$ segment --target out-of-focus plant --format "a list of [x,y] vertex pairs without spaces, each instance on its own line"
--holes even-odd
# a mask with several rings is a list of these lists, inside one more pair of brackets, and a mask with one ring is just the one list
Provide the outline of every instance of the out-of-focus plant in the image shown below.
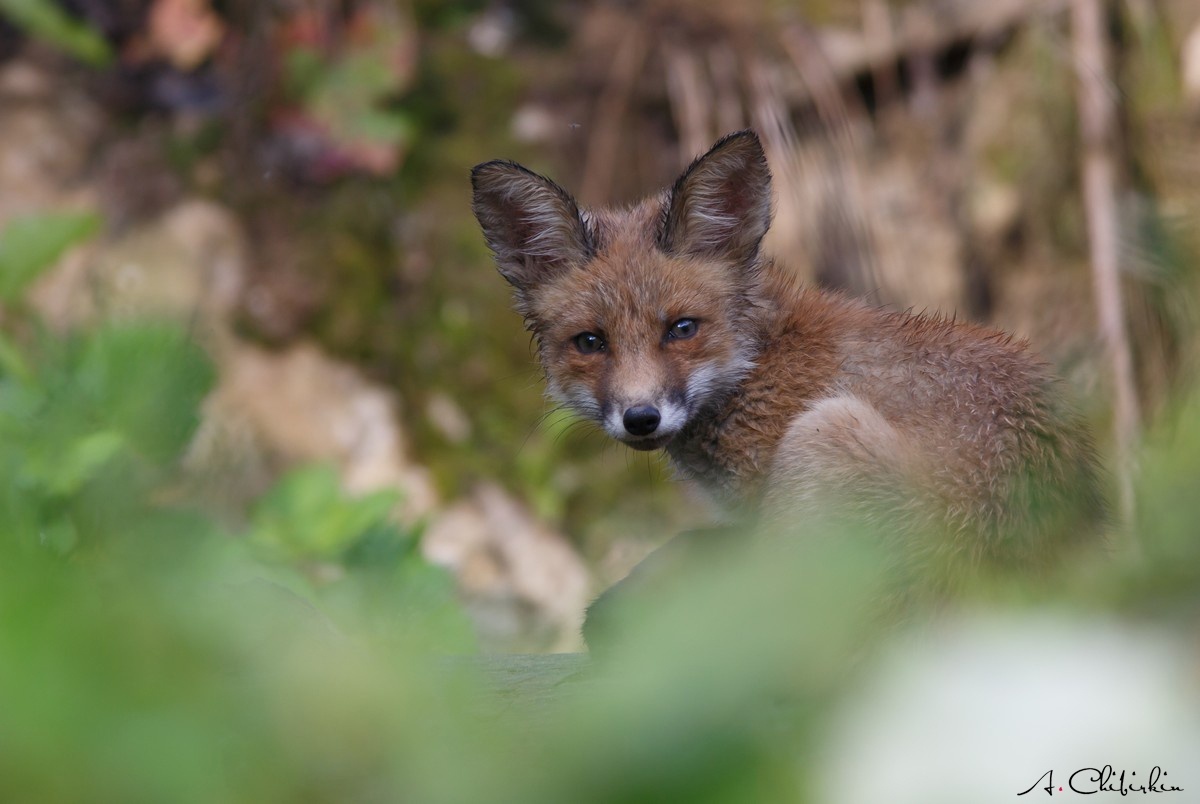
[[87,24],[71,17],[56,0],[0,0],[0,15],[9,19],[18,27],[92,66],[105,66],[112,60],[113,54],[108,42]]
[[418,552],[419,530],[399,527],[390,517],[400,495],[387,489],[357,497],[348,496],[341,487],[336,471],[328,465],[305,466],[286,474],[254,507],[246,540],[265,564],[301,573],[309,580],[304,585],[287,584],[320,606],[349,632],[364,631],[384,640],[401,639],[446,651],[468,650],[474,645],[469,625],[456,604],[452,579],[444,570],[428,564]]
[[91,213],[46,213],[13,219],[0,234],[0,300],[10,303],[18,299],[27,286],[32,281],[70,247],[92,235],[99,225],[99,218]]
[[410,85],[416,72],[417,46],[414,27],[393,9],[379,4],[360,7],[348,21],[340,47],[330,48],[330,21],[317,11],[299,11],[285,27],[281,51],[285,67],[285,87],[296,106],[277,115],[277,126],[294,139],[311,141],[314,177],[327,179],[355,169],[376,175],[389,175],[398,168],[414,134],[410,118],[395,102]]
[[[420,558],[417,531],[389,520],[396,496],[385,492],[358,498],[343,493],[332,470],[311,467],[286,476],[254,509],[243,533],[231,533],[190,498],[183,458],[200,421],[200,404],[216,377],[204,352],[175,325],[122,322],[64,336],[47,333],[27,311],[0,323],[0,656],[0,800],[286,801],[315,794],[321,799],[360,798],[388,772],[380,761],[401,746],[405,708],[420,682],[400,680],[421,654],[468,649],[472,638],[447,575]],[[4,237],[5,305],[21,310],[21,289],[96,224],[91,218],[40,218],[9,230]],[[372,658],[378,650],[396,659]]]
[[[0,516],[11,539],[44,544],[64,554],[101,533],[123,530],[142,521],[142,499],[164,484],[171,465],[184,448],[196,424],[198,404],[211,383],[212,370],[198,348],[174,331],[158,325],[120,325],[62,338],[36,334],[28,345],[0,332],[0,434]],[[22,290],[72,244],[89,235],[99,223],[93,214],[64,214],[24,218],[10,225],[0,239],[0,296],[7,305],[20,307]]]
[[[0,520],[9,542],[65,556],[93,557],[109,554],[116,543],[129,546],[135,553],[162,537],[172,544],[183,532],[214,536],[222,529],[186,500],[181,460],[200,420],[200,404],[214,382],[214,369],[201,349],[174,325],[123,322],[64,337],[0,333]],[[345,495],[331,467],[309,467],[288,474],[255,505],[245,537],[220,537],[245,559],[240,573],[270,579],[318,604],[327,598],[349,628],[389,629],[394,620],[410,633],[426,611],[438,624],[425,630],[443,647],[471,645],[468,630],[454,603],[453,588],[444,572],[426,564],[415,548],[420,535],[389,520],[398,496],[387,490],[356,498]],[[34,216],[11,225],[0,239],[0,300],[19,308],[22,290],[72,244],[96,229],[95,215]]]
[[93,544],[143,518],[144,498],[164,486],[197,421],[197,406],[213,379],[210,365],[197,348],[174,331],[156,325],[111,327],[64,341],[45,338],[29,356],[21,356],[14,346],[9,351],[23,368],[7,371],[0,381],[0,432],[5,443],[0,451],[1,515],[10,528],[10,538],[36,539],[63,553],[70,552],[80,540]]
[[391,491],[381,491],[355,499],[346,498],[340,487],[336,471],[330,466],[312,466],[289,473],[258,503],[254,511],[251,537],[253,541],[277,554],[300,560],[327,560],[335,558],[348,550],[373,528],[384,525],[388,514],[397,501],[398,494]]

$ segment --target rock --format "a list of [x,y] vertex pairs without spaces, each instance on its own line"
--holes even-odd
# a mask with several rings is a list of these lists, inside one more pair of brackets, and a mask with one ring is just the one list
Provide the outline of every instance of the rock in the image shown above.
[[471,420],[458,404],[446,393],[438,391],[430,395],[426,405],[426,416],[431,425],[444,437],[450,442],[456,444],[462,444],[471,434]]
[[579,650],[582,644],[580,634],[584,611],[592,593],[591,579],[581,558],[563,537],[546,526],[495,484],[483,484],[468,499],[456,503],[431,523],[422,541],[426,559],[451,570],[458,579],[461,594],[475,622],[485,649],[508,652],[539,650],[557,652]]
[[174,320],[198,327],[197,333],[213,347],[230,339],[229,322],[244,285],[247,259],[245,242],[238,222],[228,210],[209,201],[189,200],[174,207],[153,222],[135,228],[113,240],[97,243],[68,255],[57,268],[45,274],[30,292],[31,302],[53,327],[63,329],[104,319],[156,318]]
[[53,95],[55,87],[49,75],[27,60],[15,59],[0,70],[0,94],[11,100],[45,100]]
[[399,489],[403,495],[397,516],[410,524],[429,514],[437,504],[436,493],[427,471],[410,461],[404,436],[398,421],[398,400],[393,392],[367,380],[354,368],[330,358],[313,345],[302,344],[277,354],[248,344],[233,344],[219,357],[219,385],[205,404],[203,422],[189,461],[195,471],[214,465],[228,465],[231,451],[236,457],[233,467],[225,467],[236,479],[239,470],[245,473],[245,484],[234,480],[234,486],[253,485],[267,467],[288,467],[308,462],[330,462],[339,469],[346,490],[355,494],[381,489]]

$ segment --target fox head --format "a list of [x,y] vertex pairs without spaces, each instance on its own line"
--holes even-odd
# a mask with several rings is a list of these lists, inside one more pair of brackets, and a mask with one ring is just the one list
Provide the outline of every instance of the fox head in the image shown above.
[[681,175],[670,189],[629,209],[582,210],[568,193],[552,181],[509,161],[493,161],[476,166],[472,172],[473,208],[502,275],[514,288],[516,306],[535,336],[550,395],[631,447],[648,450],[667,446],[700,413],[724,402],[753,367],[759,340],[761,242],[770,224],[770,174],[761,144],[753,131],[743,131],[725,137]]

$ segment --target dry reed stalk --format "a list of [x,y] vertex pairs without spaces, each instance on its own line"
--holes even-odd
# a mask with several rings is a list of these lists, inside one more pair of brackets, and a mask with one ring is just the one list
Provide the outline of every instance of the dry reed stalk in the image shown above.
[[636,24],[630,24],[627,29],[611,65],[611,71],[593,113],[594,129],[589,140],[580,196],[586,203],[604,203],[610,200],[612,181],[620,147],[620,137],[627,107],[646,55],[646,43],[644,34]]
[[681,147],[681,166],[686,166],[693,158],[707,150],[715,138],[710,124],[711,114],[709,98],[712,94],[703,75],[701,64],[688,45],[668,41],[662,44],[662,54],[665,67],[668,96],[672,112],[675,119]]
[[737,54],[727,42],[717,42],[708,49],[708,67],[713,83],[713,90],[715,97],[714,109],[718,132],[723,135],[740,129],[746,126],[739,86],[740,76]]
[[1092,267],[1093,284],[1100,331],[1111,367],[1114,396],[1114,431],[1120,524],[1131,536],[1135,513],[1133,478],[1141,420],[1120,277],[1120,225],[1116,193],[1116,160],[1114,154],[1117,134],[1116,89],[1110,78],[1105,15],[1101,0],[1071,0],[1073,59],[1078,81],[1078,112],[1083,151],[1083,173],[1082,186]]

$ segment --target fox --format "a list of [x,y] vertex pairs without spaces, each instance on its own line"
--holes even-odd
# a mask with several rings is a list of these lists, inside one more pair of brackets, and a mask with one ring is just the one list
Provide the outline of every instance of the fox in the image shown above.
[[761,246],[772,220],[771,172],[761,142],[752,129],[728,134],[690,164],[672,186],[630,207],[584,209],[560,185],[512,161],[496,160],[474,166],[472,208],[502,277],[511,285],[516,308],[534,337],[548,396],[634,450],[665,452],[678,475],[702,488],[725,509],[777,532],[801,531],[824,512],[849,511],[876,522],[925,560],[1044,567],[1101,526],[1107,512],[1093,439],[1050,368],[1025,342],[999,330],[941,315],[886,309],[834,291],[805,286]]

